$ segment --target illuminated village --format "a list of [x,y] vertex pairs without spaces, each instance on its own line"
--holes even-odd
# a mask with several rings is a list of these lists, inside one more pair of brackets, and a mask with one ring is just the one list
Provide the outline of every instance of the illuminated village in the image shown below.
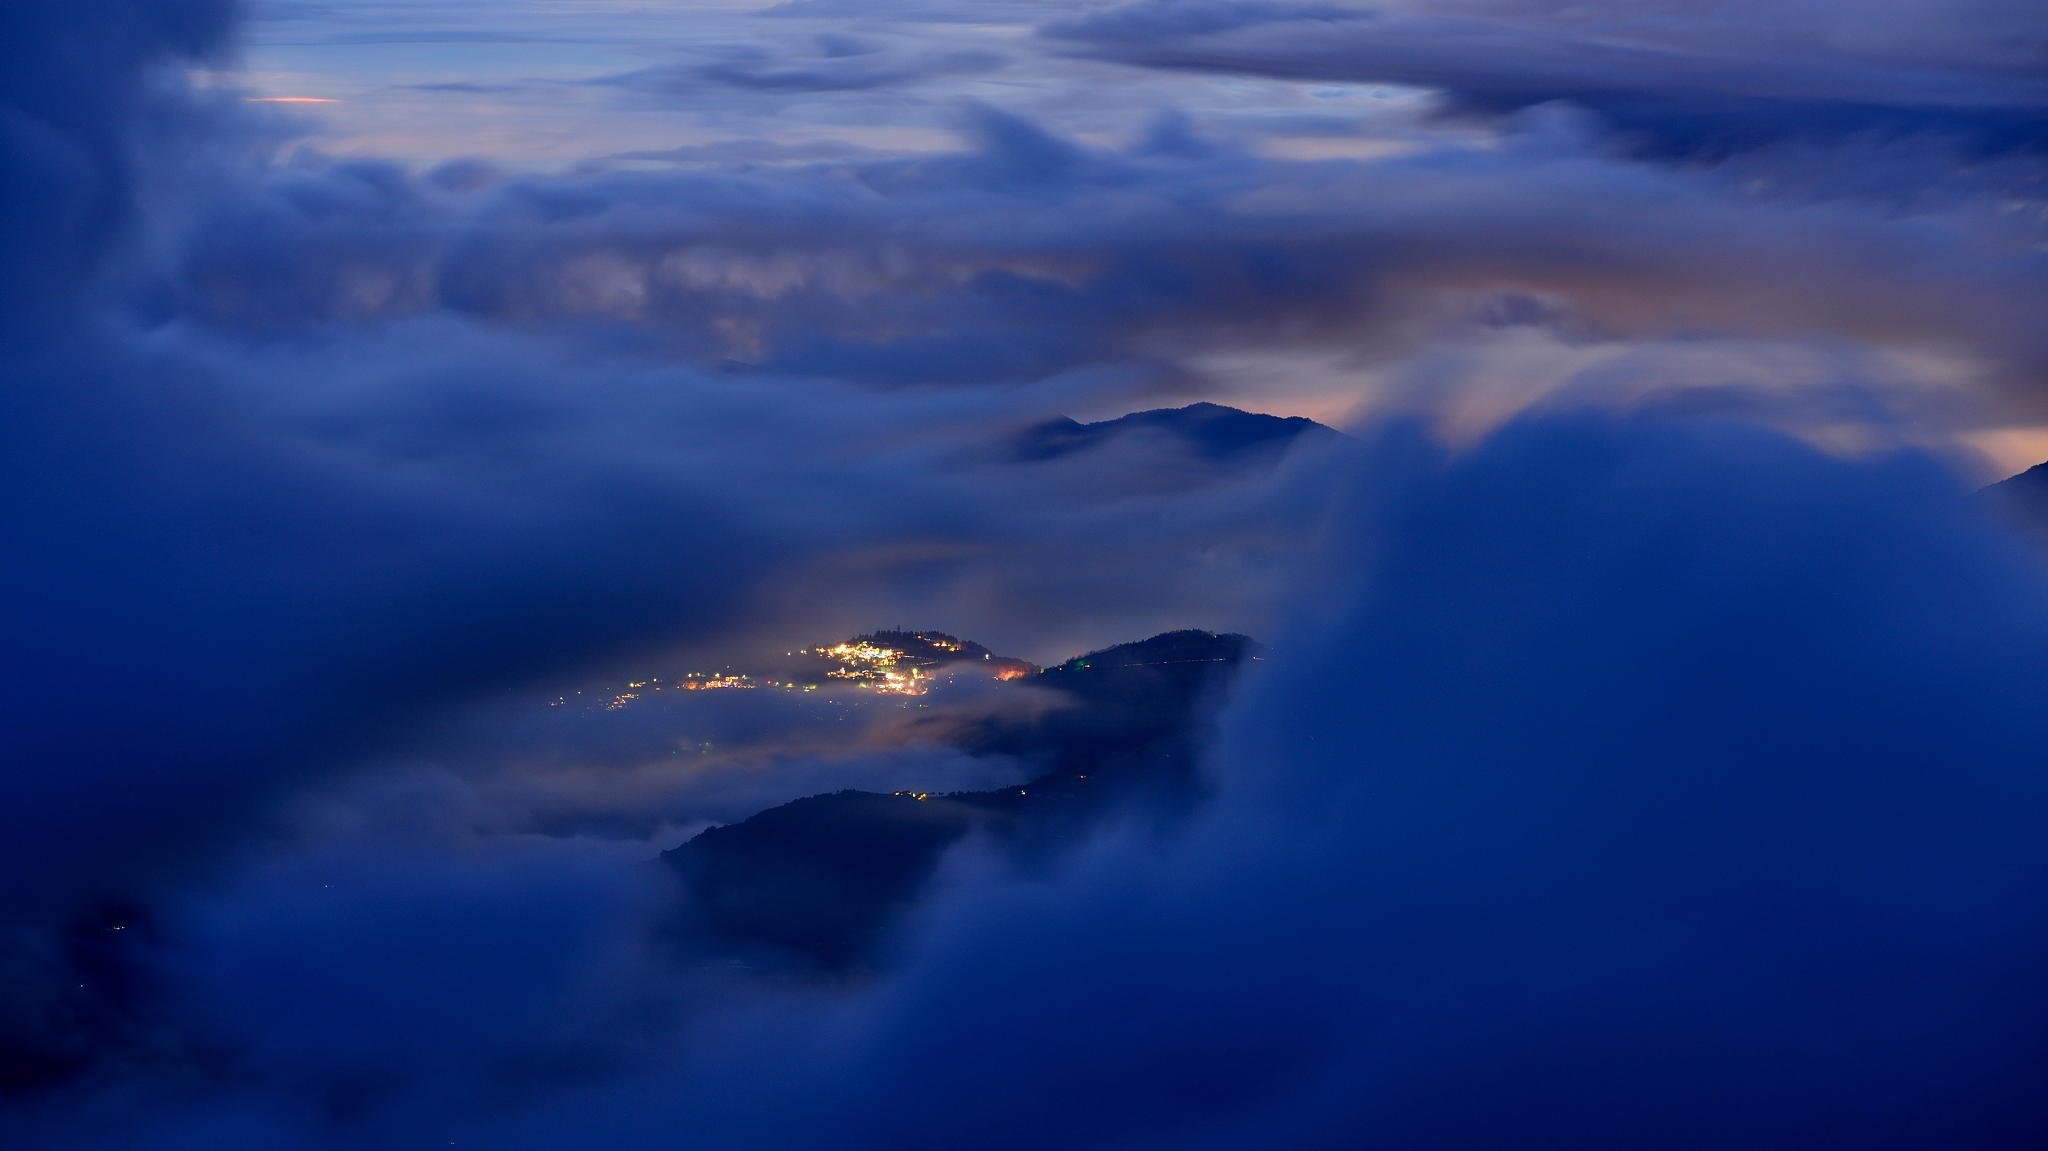
[[[925,631],[885,630],[854,637],[848,641],[783,653],[782,671],[755,673],[726,669],[714,672],[694,671],[664,680],[658,677],[635,681],[590,707],[616,712],[659,693],[735,690],[775,690],[793,692],[815,692],[837,686],[853,688],[880,696],[917,697],[928,693],[939,682],[972,668],[990,678],[1005,681],[1020,680],[1040,670],[1026,661],[996,655],[984,646],[943,633]],[[549,700],[549,707],[565,707],[580,702],[581,692]]]

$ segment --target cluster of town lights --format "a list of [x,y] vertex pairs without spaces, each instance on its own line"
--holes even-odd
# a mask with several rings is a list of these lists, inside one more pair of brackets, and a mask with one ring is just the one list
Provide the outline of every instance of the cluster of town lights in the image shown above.
[[[930,678],[920,667],[902,669],[898,666],[908,653],[898,649],[877,645],[867,640],[810,649],[812,654],[839,662],[839,666],[825,672],[828,678],[843,680],[880,693],[913,696],[929,691]],[[946,650],[959,651],[958,645],[940,644]]]
[[[961,641],[939,633],[884,633],[880,635],[786,654],[814,657],[829,666],[822,672],[823,681],[837,681],[882,695],[913,697],[928,694],[936,681],[931,658],[875,640],[894,634],[912,634],[916,641],[940,652],[959,654],[967,648]],[[619,711],[652,694],[667,691],[697,692],[723,690],[775,689],[794,692],[815,692],[825,684],[763,678],[730,671],[692,672],[665,683],[658,677],[629,683],[623,691],[600,697],[604,711]],[[1036,669],[1014,661],[1001,661],[990,670],[1001,680],[1023,679]],[[549,701],[549,707],[568,707],[573,698],[564,695]]]

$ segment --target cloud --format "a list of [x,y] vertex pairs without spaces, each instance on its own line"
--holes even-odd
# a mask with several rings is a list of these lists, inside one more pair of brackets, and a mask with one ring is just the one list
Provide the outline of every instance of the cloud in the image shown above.
[[[10,301],[0,472],[7,494],[0,596],[34,606],[5,625],[13,749],[0,781],[0,863],[37,879],[0,895],[11,977],[0,1000],[0,1089],[26,1090],[132,1057],[152,1043],[126,981],[81,978],[100,948],[66,941],[201,882],[271,830],[280,804],[405,746],[433,721],[485,694],[644,657],[682,642],[742,644],[797,627],[871,628],[879,613],[944,614],[1038,641],[1171,619],[1238,626],[1314,515],[1277,481],[1257,479],[1223,510],[1104,495],[1075,519],[1014,505],[1021,488],[1075,483],[1058,468],[1033,481],[975,467],[960,452],[1045,413],[1041,403],[956,406],[924,396],[881,399],[846,381],[780,374],[775,388],[677,363],[606,315],[615,284],[598,260],[582,283],[588,324],[509,331],[517,305],[490,267],[516,255],[463,223],[479,197],[566,227],[632,204],[624,183],[566,180],[505,188],[488,173],[414,175],[386,163],[254,167],[240,121],[182,90],[173,65],[212,43],[215,25],[193,19],[72,62],[124,97],[92,116],[63,102],[68,72],[8,106],[74,167],[28,152],[17,171],[76,180],[96,219],[87,226],[36,200],[13,217],[51,267],[25,267]],[[122,13],[35,7],[11,13],[10,56],[92,43],[85,21]],[[1243,554],[1258,576],[1218,589],[1119,586],[1130,570],[1187,571],[1193,554]],[[447,244],[467,253],[454,288],[412,266],[417,250]],[[208,143],[175,161],[140,142],[155,117],[168,141],[190,134]],[[1069,572],[1071,554],[1095,548],[1137,567]],[[526,289],[549,301],[562,283],[537,278]],[[703,819],[704,807],[652,815]]]
[[233,7],[229,0],[88,0],[78,5],[42,0],[21,0],[0,16],[0,36],[9,46],[0,91],[0,221],[0,241],[10,254],[0,280],[0,321],[13,333],[30,317],[48,319],[50,305],[82,287],[81,273],[94,265],[132,220],[130,128],[155,107],[179,99],[175,91],[150,82],[155,66],[218,55],[225,49]]
[[[2048,1006],[2035,977],[2048,946],[2038,905],[2044,789],[2032,756],[2048,733],[2031,692],[2048,656],[2040,557],[1987,521],[1936,461],[1905,454],[1848,462],[1740,425],[1575,413],[1524,419],[1460,454],[1390,427],[1348,489],[1346,520],[1264,673],[1231,708],[1212,762],[1218,797],[1183,835],[1109,839],[1058,875],[1027,880],[968,863],[901,952],[899,974],[834,1000],[691,983],[679,1047],[631,1036],[617,1062],[543,1075],[515,1097],[423,1071],[339,1116],[258,1078],[165,1107],[70,1112],[63,1144],[179,1148],[261,1118],[268,1146],[381,1146],[407,1132],[518,1149],[592,1138],[619,1148],[667,1146],[683,1131],[700,1146],[1206,1147],[1631,1142],[1700,1147],[1839,1134],[1872,1146],[2031,1146],[2042,1136],[2031,1051]],[[455,1023],[419,1048],[410,1009],[351,1014],[339,1044],[312,1044],[287,1010],[230,1014],[259,1052],[294,1043],[328,1083],[349,1063],[408,1068],[479,1035],[503,1052],[554,1033],[513,1016]],[[495,937],[496,881],[473,893],[473,928],[448,924],[387,910],[366,946],[429,947],[428,974]],[[309,889],[282,905],[236,895],[209,914],[262,924],[208,938],[268,950],[321,938]],[[316,946],[340,1005],[380,986]],[[548,973],[524,1002],[547,1004],[580,982]]]
[[1337,4],[1276,3],[1265,0],[1222,0],[1218,2],[1147,3],[1116,6],[1047,26],[1047,32],[1057,37],[1092,37],[1118,41],[1181,36],[1205,36],[1277,25],[1308,24],[1316,27],[1374,19],[1374,11]]
[[1372,8],[1143,0],[1047,25],[1046,34],[1091,53],[1149,67],[1246,73],[1293,79],[1398,84],[1443,91],[1458,108],[1496,113],[1562,100],[1591,109],[1657,151],[1734,150],[1787,137],[1831,138],[1855,133],[1930,134],[1968,142],[1973,149],[2034,151],[2048,117],[2048,81],[2043,80],[2042,29],[2036,10],[2001,0],[1938,8],[1907,1],[1853,10],[1820,0],[1775,6],[1764,17],[1689,0],[1658,4],[1573,5],[1505,0],[1444,5],[1399,3]]
[[658,66],[604,79],[603,83],[655,91],[670,96],[686,96],[709,89],[726,88],[761,94],[789,94],[856,91],[910,86],[965,73],[987,73],[1004,65],[1004,57],[988,51],[930,49],[911,43],[880,41],[842,34],[827,33],[818,35],[804,50],[793,50],[776,41],[768,44],[734,44],[707,50],[705,61]]
[[1855,184],[1900,167],[1924,173],[1943,153],[1880,157],[1846,169],[1817,155],[1771,154],[1711,174],[1638,164],[1612,155],[1580,117],[1542,109],[1512,122],[1487,149],[1443,141],[1377,160],[1276,160],[1179,127],[1116,149],[1084,145],[998,108],[963,106],[961,147],[916,158],[854,154],[765,168],[747,163],[509,178],[466,195],[446,195],[391,166],[355,161],[285,167],[212,202],[147,305],[235,332],[437,315],[530,326],[626,324],[662,350],[717,370],[844,379],[881,387],[1035,386],[1108,366],[1149,377],[1155,390],[1198,383],[1201,358],[1245,349],[1327,350],[1379,365],[1442,341],[1459,343],[1520,299],[1526,325],[1612,342],[1777,340],[1872,347],[1946,368],[1917,373],[1931,391],[1960,387],[1989,400],[1999,416],[2035,410],[2037,369],[2048,359],[2028,304],[2040,272],[2033,217],[1993,207],[1997,186],[1965,180],[1935,197],[1906,201]]
[[991,1138],[997,1146],[1289,1146],[1635,1142],[1694,1147],[1844,1133],[1877,1146],[1955,1137],[1982,1146],[2026,1146],[2042,1134],[2027,1055],[2047,1005],[2030,977],[2048,945],[2027,887],[2047,862],[2030,830],[2048,799],[2032,758],[2045,733],[2028,689],[2048,653],[2039,561],[1982,519],[1924,459],[1847,464],[1742,428],[1556,416],[1512,426],[1468,454],[1447,458],[1395,433],[1354,492],[1351,535],[1276,650],[1288,653],[1234,710],[1215,761],[1223,786],[1209,822],[1167,858],[1110,853],[1052,888],[964,892],[902,982],[860,1021],[859,1047],[825,1056],[848,1082],[808,1116],[869,1146]]
[[[1703,1147],[1829,1131],[1887,1147],[1954,1137],[1983,1146],[2026,1146],[2042,1134],[2027,1055],[2047,1005],[2031,977],[2048,946],[2029,887],[2047,862],[2032,831],[2048,798],[2031,758],[2045,733],[2029,688],[2048,653],[2039,561],[1982,520],[1928,461],[1900,457],[1851,466],[1750,430],[1568,417],[1528,421],[1455,458],[1393,434],[1354,493],[1354,527],[1268,674],[1234,710],[1216,760],[1223,789],[1207,823],[1161,858],[1138,846],[1106,853],[1053,886],[965,887],[898,982],[841,1017],[800,1075],[755,1094],[744,1055],[673,1116],[711,1145],[924,1145],[1197,1147],[1620,1141]],[[580,1097],[564,1116],[604,1100],[626,1117],[604,1133],[626,1147],[664,1124],[652,1092]],[[739,1106],[694,1110],[731,1089]]]
[[[400,1145],[433,1130],[514,1146],[582,1141],[831,1144],[1311,1145],[1330,1130],[1408,1143],[1619,1126],[1649,1142],[1748,1141],[1805,1124],[1923,1144],[1937,1115],[1989,1143],[2034,1121],[2013,1076],[2039,1023],[2038,787],[2018,768],[2039,744],[2040,573],[1921,458],[1833,459],[1767,433],[1697,425],[1703,409],[1819,432],[1895,422],[1909,441],[2039,409],[2041,261],[2033,160],[2008,137],[2038,118],[2023,9],[1981,10],[2003,38],[1918,18],[1877,34],[1809,5],[1783,18],[1824,68],[1678,4],[1611,45],[1555,10],[1476,5],[1447,15],[1252,6],[1133,7],[1056,30],[1061,42],[1164,68],[1310,76],[1428,83],[1496,115],[1476,134],[1426,126],[1363,159],[1306,161],[1172,114],[1129,140],[954,100],[960,143],[930,152],[687,148],[685,169],[604,164],[553,174],[323,157],[180,78],[227,49],[226,5],[30,2],[0,15],[0,235],[18,255],[0,275],[0,491],[12,762],[0,775],[0,863],[25,881],[0,894],[0,1076],[38,1098],[0,1118],[17,1146]],[[434,744],[486,698],[691,651],[822,637],[904,619],[1042,659],[1176,625],[1257,630],[1290,598],[1301,610],[1278,669],[1234,713],[1213,814],[1177,839],[1113,844],[1049,883],[975,874],[902,945],[902,974],[839,999],[769,993],[651,957],[647,840],[818,781],[900,767],[795,745],[688,779],[650,767],[631,738],[528,749]],[[1458,456],[1388,433],[1375,471],[1344,483],[1342,454],[1187,485],[1173,448],[1026,467],[993,456],[1014,428],[1060,411],[1093,419],[1152,396],[1213,390],[1224,360],[1241,376],[1300,368],[1339,400],[1434,413],[1489,406]],[[847,40],[723,60],[727,99],[958,80],[938,34],[900,52]],[[1607,131],[1631,120],[1669,144],[1704,124],[1766,146],[1645,165]],[[1341,491],[1354,501],[1319,583],[1292,594],[1301,557]],[[1481,434],[1544,396],[1660,418],[1539,417]],[[1506,28],[1526,50],[1497,84],[1473,64]],[[961,764],[920,751],[910,766],[943,778]]]

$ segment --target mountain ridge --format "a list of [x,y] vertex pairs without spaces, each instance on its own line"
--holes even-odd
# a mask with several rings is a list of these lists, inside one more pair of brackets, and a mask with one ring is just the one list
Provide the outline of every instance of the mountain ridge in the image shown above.
[[1218,465],[1247,462],[1270,456],[1276,459],[1303,436],[1341,436],[1340,432],[1306,417],[1256,413],[1204,400],[1176,408],[1149,409],[1087,424],[1064,416],[1028,426],[1011,437],[1010,452],[1019,461],[1041,462],[1092,450],[1134,435],[1167,436],[1207,462]]
[[2048,531],[2048,462],[2044,462],[1980,489],[1979,495],[1997,501],[2027,521],[2028,525],[2038,530]]
[[948,848],[972,835],[983,834],[1014,857],[1025,860],[1053,855],[1083,836],[1111,810],[1146,809],[1169,816],[1185,810],[1201,794],[1193,755],[1204,701],[1262,649],[1247,636],[1185,629],[1091,652],[1038,672],[1023,682],[1062,694],[1070,706],[1026,719],[994,718],[951,733],[949,742],[970,755],[1010,757],[1038,771],[1016,786],[953,793],[841,791],[804,797],[700,833],[662,856],[693,894],[688,929],[735,949],[795,962],[816,971],[843,971],[861,964],[891,919],[913,900]]

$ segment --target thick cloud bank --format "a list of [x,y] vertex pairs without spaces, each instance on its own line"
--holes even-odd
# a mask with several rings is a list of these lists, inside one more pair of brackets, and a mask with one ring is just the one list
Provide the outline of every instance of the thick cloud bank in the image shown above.
[[[319,1042],[322,1016],[276,1011],[221,1015],[254,1051],[288,1051],[293,1075],[175,1096],[174,1104],[87,1103],[50,1146],[203,1147],[233,1136],[261,1146],[557,1146],[1115,1147],[1605,1145],[2037,1146],[2048,1126],[2040,1100],[2048,931],[2042,911],[2045,719],[2034,692],[2048,655],[2039,560],[1963,507],[1941,468],[1913,456],[1850,463],[1744,428],[1566,416],[1524,421],[1455,456],[1400,430],[1386,434],[1282,653],[1233,707],[1213,763],[1221,794],[1200,824],[1172,842],[1106,842],[1056,880],[1020,882],[967,869],[903,948],[901,974],[845,999],[697,993],[677,1050],[620,1025],[602,1071],[555,1065],[518,1097],[423,1065],[471,1027],[441,1010],[424,1056],[405,994],[371,996],[391,1014],[351,1015],[345,1045]],[[276,949],[306,927],[303,908],[251,930],[256,896],[199,935],[216,947]],[[309,1105],[305,1077],[386,1064],[403,1072],[355,1108]],[[493,934],[489,899],[424,954],[464,956]],[[326,932],[300,937],[327,974],[313,1003],[359,995],[363,973],[328,969]],[[513,965],[556,971],[559,943]],[[539,984],[557,998],[583,985],[556,974]],[[236,970],[233,951],[197,969]]]
[[[713,1083],[669,1120],[712,1144],[886,1146],[1798,1145],[1837,1137],[1862,1146],[2035,1146],[2048,1128],[2038,1096],[2048,1015],[2041,822],[2048,809],[2037,685],[2048,651],[2039,564],[1953,502],[1957,492],[1923,459],[1846,464],[1742,428],[1687,429],[1597,418],[1528,422],[1455,459],[1391,435],[1291,644],[1233,712],[1215,766],[1224,786],[1211,820],[1163,857],[1108,850],[1054,886],[960,892],[901,981],[855,1009],[791,1071],[778,1034],[729,1067],[717,1053],[683,1079]],[[727,1089],[747,1097],[771,1065],[773,1103],[721,1133]],[[622,1107],[621,1145],[643,1141],[653,1090]]]
[[1224,786],[1212,821],[1163,861],[1108,854],[1052,889],[963,899],[924,957],[865,1026],[847,1095],[828,1097],[857,1145],[1152,1146],[1796,1145],[1837,1138],[1863,1146],[2035,1146],[2048,1126],[2038,1095],[2048,1014],[2040,825],[2048,807],[2038,683],[2048,652],[2040,567],[1952,504],[1953,491],[1920,459],[1844,464],[1754,432],[1572,419],[1513,427],[1467,457],[1445,460],[1391,437],[1359,497],[1355,529],[1271,672],[1236,708],[1215,765]]

